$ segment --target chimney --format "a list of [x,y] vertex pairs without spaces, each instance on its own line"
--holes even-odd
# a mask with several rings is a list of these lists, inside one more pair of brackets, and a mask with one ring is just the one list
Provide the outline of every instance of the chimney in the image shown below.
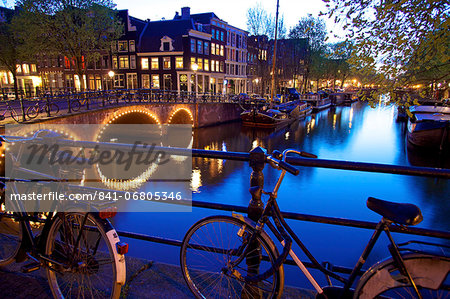
[[190,17],[190,7],[182,7],[181,10],[181,18],[184,19],[189,19]]

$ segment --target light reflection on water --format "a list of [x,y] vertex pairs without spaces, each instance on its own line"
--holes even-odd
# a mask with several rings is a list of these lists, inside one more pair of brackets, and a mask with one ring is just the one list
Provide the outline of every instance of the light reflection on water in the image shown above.
[[[293,124],[288,128],[276,132],[243,128],[239,122],[197,130],[194,135],[193,148],[249,152],[254,146],[262,146],[269,151],[293,148],[316,154],[323,159],[356,161],[398,165],[410,165],[410,160],[425,166],[433,165],[407,150],[405,142],[405,124],[395,122],[395,107],[379,105],[374,109],[363,103],[354,103],[351,107],[342,106],[326,110]],[[420,206],[425,220],[418,226],[448,231],[450,226],[450,205],[449,201],[450,185],[447,180],[408,176],[301,167],[299,176],[287,175],[279,191],[279,205],[282,210],[306,214],[319,215],[377,222],[381,217],[365,207],[368,196],[399,202],[409,202]],[[192,188],[194,200],[247,206],[250,198],[248,191],[251,170],[246,162],[193,158]],[[352,267],[365,246],[371,231],[311,223],[290,221],[294,229],[319,261],[327,260],[337,265]],[[192,213],[140,213],[120,214],[114,220],[116,226],[120,229],[181,240],[189,227],[204,216],[231,213],[194,208]],[[171,263],[178,263],[178,248],[130,240],[131,245],[130,254]],[[267,166],[264,171],[266,191],[273,187],[279,172]],[[370,264],[386,256],[385,244],[379,244],[369,259]],[[287,284],[295,284],[293,275],[288,272]],[[410,236],[395,235],[400,240],[410,240]]]

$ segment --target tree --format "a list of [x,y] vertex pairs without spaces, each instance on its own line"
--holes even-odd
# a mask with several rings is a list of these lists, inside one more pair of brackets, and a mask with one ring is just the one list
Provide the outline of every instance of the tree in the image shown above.
[[110,0],[18,0],[16,4],[20,7],[20,12],[14,23],[14,27],[18,36],[22,38],[26,48],[31,49],[35,54],[44,53],[49,56],[64,55],[69,61],[80,79],[82,91],[84,89],[84,78],[86,66],[100,59],[102,51],[108,51],[112,41],[117,39],[122,35],[123,27],[114,8],[115,4]]
[[[12,25],[12,21],[14,14],[14,10],[4,9],[2,16],[3,16],[0,22],[0,66],[11,72],[13,78],[14,84],[14,90],[16,99],[18,99],[17,69],[17,65],[21,63],[21,57],[19,49],[20,45],[20,41],[15,37]],[[25,117],[23,102],[21,100],[22,113]]]
[[[270,14],[263,8],[261,3],[257,3],[254,7],[252,7],[247,10],[247,30],[249,31],[249,35],[254,35],[256,36],[261,35],[265,35],[269,37],[269,39],[274,39],[275,27],[275,17]],[[278,38],[285,38],[287,30],[284,21],[284,16],[280,16],[278,23]]]
[[323,57],[325,49],[325,43],[327,36],[326,26],[323,20],[319,18],[315,18],[311,15],[309,15],[300,19],[299,23],[290,30],[289,38],[294,39],[303,38],[307,38],[309,42],[310,54],[306,62],[306,71],[304,81],[304,90],[306,91],[308,86],[308,82],[310,75],[318,81],[322,76],[324,60]]
[[398,88],[414,84],[417,80],[417,75],[423,74],[425,70],[437,74],[430,81],[443,80],[449,80],[450,76],[449,62],[450,56],[450,27],[449,16],[450,12],[448,0],[413,0],[391,1],[368,0],[364,1],[350,0],[324,0],[328,5],[328,17],[334,17],[335,22],[342,24],[344,29],[348,30],[347,38],[353,40],[355,49],[353,53],[354,59],[359,61],[360,65],[373,68],[374,63],[381,76],[377,77],[385,87],[385,91],[392,91]]
[[320,51],[324,49],[326,38],[327,40],[327,31],[326,26],[324,21],[318,17],[314,18],[311,14],[306,17],[302,17],[299,21],[298,24],[291,29],[289,34],[289,38],[308,38],[310,46],[312,51]]

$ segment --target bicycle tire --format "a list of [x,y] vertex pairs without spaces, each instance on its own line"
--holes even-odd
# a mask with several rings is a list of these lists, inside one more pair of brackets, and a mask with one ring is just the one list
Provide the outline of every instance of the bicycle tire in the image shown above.
[[239,298],[243,296],[265,298],[280,298],[284,285],[284,269],[282,265],[271,277],[261,282],[255,283],[245,283],[245,277],[262,273],[270,269],[278,256],[278,251],[270,238],[265,233],[256,235],[256,242],[261,250],[251,251],[252,255],[247,258],[257,258],[262,256],[259,267],[255,268],[249,267],[246,263],[247,259],[243,258],[239,265],[233,269],[229,269],[230,260],[237,258],[236,254],[232,254],[229,250],[238,248],[248,238],[255,233],[255,229],[243,221],[227,216],[211,216],[203,219],[194,224],[188,231],[183,240],[180,253],[180,262],[184,278],[192,293],[198,298]]
[[11,117],[17,122],[20,122],[20,117],[16,110],[12,109],[10,112]]
[[50,115],[57,115],[59,112],[59,106],[53,103],[52,103],[48,106],[47,106],[49,110]]
[[116,244],[119,240],[116,232],[108,221],[96,217],[94,213],[89,213],[81,237],[78,250],[74,250],[79,228],[86,214],[73,212],[58,213],[50,227],[46,243],[45,253],[51,259],[66,265],[63,269],[58,269],[59,265],[49,263],[46,273],[51,290],[55,298],[66,298],[70,297],[83,298],[119,298],[122,286],[125,282],[125,258],[117,253]]
[[81,106],[81,104],[79,100],[75,100],[70,103],[71,104],[70,109],[71,107],[71,111],[76,112],[80,110]]
[[[20,221],[14,219],[14,214],[8,214],[2,210],[0,213],[0,267],[8,265],[15,261],[15,258],[20,248],[22,240],[22,226]],[[1,211],[3,208],[3,203],[0,207]]]
[[29,107],[28,107],[26,111],[26,116],[27,114],[28,118],[33,119],[37,117],[39,115],[40,109],[38,105],[34,105]]
[[[362,276],[354,294],[354,298],[416,298],[416,294],[413,288],[406,278],[398,271],[392,258],[388,259],[373,266]],[[449,298],[450,293],[447,279],[450,269],[450,259],[445,257],[441,257],[430,255],[412,253],[403,256],[404,262],[407,269],[418,288],[423,298]]]

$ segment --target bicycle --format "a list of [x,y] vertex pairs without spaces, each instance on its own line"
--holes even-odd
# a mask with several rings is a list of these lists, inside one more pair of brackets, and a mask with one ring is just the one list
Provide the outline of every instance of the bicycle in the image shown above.
[[[297,175],[300,171],[286,162],[286,155],[292,153],[311,158],[318,158],[314,155],[293,150],[286,150],[282,153],[276,152],[265,156],[265,162],[282,171],[272,192],[265,192],[259,187],[250,187],[251,196],[270,195],[257,223],[241,215],[207,217],[195,223],[188,231],[183,240],[180,253],[180,263],[185,281],[196,298],[281,298],[284,286],[284,271],[283,264],[290,254],[295,265],[300,268],[317,292],[316,298],[448,298],[449,292],[447,277],[450,270],[450,258],[446,255],[431,253],[404,247],[418,241],[396,244],[389,231],[389,225],[394,224],[404,226],[417,224],[423,220],[420,210],[416,205],[389,202],[369,197],[366,205],[382,217],[368,243],[348,278],[338,275],[319,263],[288,225],[281,214],[276,200],[278,191],[286,172]],[[390,241],[389,249],[391,257],[374,265],[362,274],[361,278],[357,281],[357,276],[361,275],[363,265],[383,230]],[[315,267],[327,277],[328,286],[321,287],[292,250],[292,238]],[[278,251],[275,243],[263,227],[267,226],[282,246],[282,253]],[[341,283],[344,287],[332,287],[330,277]],[[432,243],[418,242],[427,245],[437,245]],[[352,288],[356,281],[356,288]]]
[[6,118],[5,116],[8,111],[10,111],[10,115],[14,120],[15,121],[19,123],[20,121],[20,114],[22,113],[17,112],[9,103],[8,101],[3,102],[6,104],[6,108],[3,113],[4,114],[0,115],[0,120],[4,120]]
[[29,119],[33,119],[37,117],[39,114],[45,112],[49,116],[51,116],[51,114],[58,114],[59,110],[59,106],[54,103],[52,103],[48,101],[41,107],[39,101],[38,101],[33,105],[28,107],[26,111],[26,115],[27,115]]
[[[13,213],[5,210],[5,203],[0,203],[0,267],[8,265],[14,262],[19,263],[28,259],[33,261],[22,268],[22,272],[31,272],[44,267],[52,293],[55,298],[79,297],[100,298],[119,298],[122,286],[125,282],[126,271],[124,254],[128,251],[128,245],[120,241],[117,233],[108,219],[114,216],[117,211],[111,208],[87,213],[66,211],[45,213],[44,220],[36,213],[30,213],[24,212],[22,201],[11,201],[16,208]],[[45,181],[61,181],[61,178],[23,168],[20,164],[23,151],[23,142],[40,138],[55,138],[56,134],[50,133],[41,137],[37,131],[32,138],[8,140],[2,136],[3,141],[21,143],[17,155],[9,155],[11,164],[10,177],[16,177],[21,173],[31,173]],[[19,179],[5,179],[10,181],[6,186],[11,189],[13,194],[19,194],[19,189],[23,192],[23,188],[18,188],[19,183],[29,183],[29,180]],[[66,169],[57,169],[57,173],[80,173],[85,167],[78,164]],[[70,191],[65,184],[58,184],[57,192]],[[41,231],[39,235],[33,231],[36,222]],[[47,187],[45,182],[40,185],[37,193],[42,193],[42,186]],[[58,210],[55,203],[52,207],[52,211]],[[31,191],[28,185],[27,192]],[[63,151],[58,155],[64,155]]]

